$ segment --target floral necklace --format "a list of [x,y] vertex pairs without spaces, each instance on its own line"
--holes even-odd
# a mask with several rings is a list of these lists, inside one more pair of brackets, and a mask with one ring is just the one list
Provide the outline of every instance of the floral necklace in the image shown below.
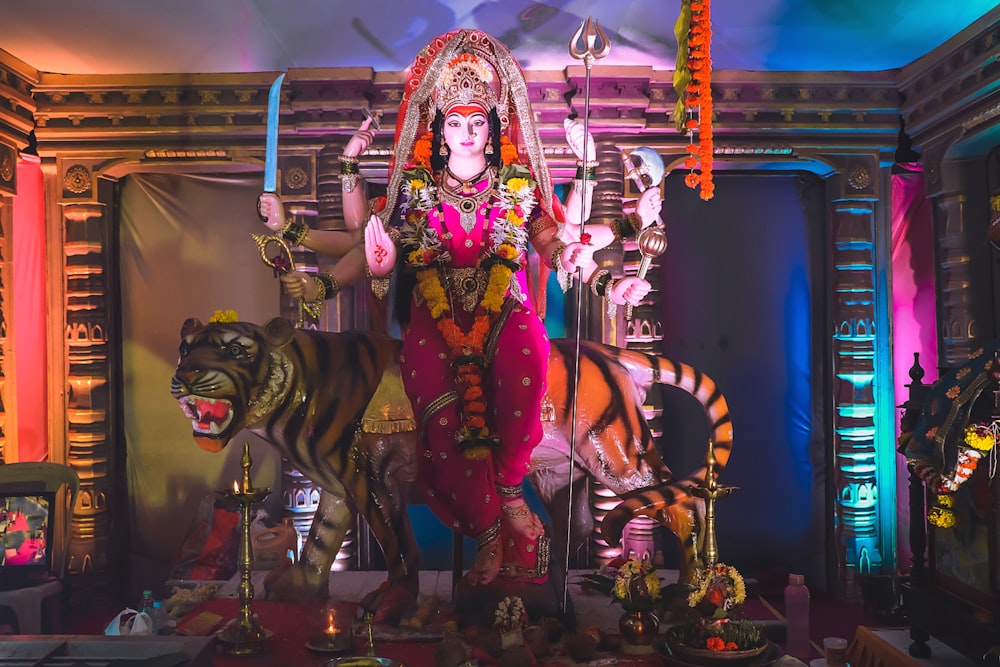
[[[471,213],[473,222],[467,233],[475,226],[475,210],[490,197],[497,199],[493,206],[501,212],[490,226],[489,213],[484,223],[490,232],[484,253],[479,258],[478,267],[488,271],[487,286],[474,312],[473,324],[467,331],[455,320],[449,294],[442,281],[442,272],[448,270],[452,258],[436,230],[429,224],[428,213],[440,204],[433,177],[426,164],[404,168],[401,204],[404,221],[400,232],[407,265],[416,272],[417,287],[451,352],[450,359],[455,371],[455,388],[461,403],[460,409],[459,448],[468,459],[484,459],[497,443],[486,422],[486,406],[481,377],[486,366],[485,345],[491,326],[502,308],[527,247],[527,235],[524,224],[535,204],[535,183],[526,167],[516,164],[506,164],[499,172],[499,185],[490,185],[483,191],[489,193],[480,203],[478,195],[474,195],[477,202]],[[465,216],[461,198],[457,207],[461,216]],[[443,201],[452,205],[443,191]],[[430,141],[426,136],[420,141]]]

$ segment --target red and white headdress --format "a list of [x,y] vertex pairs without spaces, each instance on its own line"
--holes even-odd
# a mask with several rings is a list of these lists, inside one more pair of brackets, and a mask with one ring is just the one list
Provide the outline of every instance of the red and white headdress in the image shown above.
[[427,132],[437,110],[446,111],[458,105],[477,105],[488,111],[495,108],[500,119],[502,131],[526,159],[540,190],[540,204],[545,212],[552,216],[552,183],[531,109],[527,84],[519,64],[506,46],[491,36],[479,30],[460,29],[437,37],[421,50],[408,70],[397,122],[393,156],[390,162],[387,201],[383,215],[389,217],[395,207],[402,182],[402,171],[413,159],[413,150],[418,137]]

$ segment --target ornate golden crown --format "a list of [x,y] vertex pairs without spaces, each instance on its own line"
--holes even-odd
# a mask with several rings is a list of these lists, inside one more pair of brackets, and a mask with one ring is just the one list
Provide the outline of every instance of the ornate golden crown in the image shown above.
[[445,114],[456,105],[467,105],[474,104],[482,107],[487,111],[497,106],[497,97],[492,85],[495,79],[492,69],[475,55],[470,53],[462,53],[454,58],[446,65],[433,94],[436,107]]

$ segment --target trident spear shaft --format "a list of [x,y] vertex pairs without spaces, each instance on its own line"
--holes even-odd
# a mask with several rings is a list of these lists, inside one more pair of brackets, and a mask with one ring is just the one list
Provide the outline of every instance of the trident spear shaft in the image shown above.
[[[591,70],[594,62],[606,56],[610,50],[611,45],[599,22],[588,17],[577,30],[569,44],[569,53],[572,58],[583,61],[585,69],[584,106],[583,119],[584,139],[583,176],[581,180],[582,196],[586,196],[587,181],[586,177],[587,163],[592,156],[588,155],[590,91]],[[570,464],[569,468],[566,547],[564,557],[564,576],[561,605],[561,609],[565,614],[568,604],[568,584],[572,529],[573,491],[577,431],[578,395],[580,376],[580,360],[583,295],[583,270],[580,266],[577,270],[577,302],[575,344],[575,365],[573,385],[572,414],[570,441]],[[587,214],[585,206],[581,206],[580,221],[580,229],[581,241],[584,237]]]

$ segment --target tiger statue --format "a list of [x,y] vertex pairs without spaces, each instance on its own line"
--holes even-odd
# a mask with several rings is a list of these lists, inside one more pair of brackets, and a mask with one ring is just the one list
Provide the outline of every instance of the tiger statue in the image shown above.
[[[220,452],[237,433],[246,428],[270,443],[304,475],[322,488],[319,506],[297,564],[269,573],[265,589],[282,599],[327,596],[330,569],[357,512],[365,518],[383,552],[388,572],[375,601],[383,618],[417,598],[419,549],[404,505],[419,501],[416,486],[416,431],[370,432],[361,426],[384,377],[398,376],[399,340],[369,331],[335,333],[293,328],[285,318],[274,318],[262,326],[246,322],[209,323],[188,319],[182,327],[178,363],[170,391],[192,423],[195,442],[207,451]],[[589,475],[623,500],[603,517],[600,531],[609,545],[619,544],[626,522],[639,515],[651,517],[678,535],[682,581],[688,580],[697,558],[704,517],[704,502],[690,494],[691,487],[705,481],[706,465],[683,478],[675,478],[657,453],[643,409],[646,392],[656,384],[673,385],[696,397],[708,415],[716,474],[723,470],[731,452],[732,430],[727,402],[712,380],[686,364],[593,342],[580,341],[574,481]],[[591,534],[594,520],[586,499],[586,484],[574,484],[572,500],[568,493],[577,342],[567,339],[552,339],[543,412],[543,439],[533,452],[529,478],[552,521],[552,553],[564,553],[567,534],[574,548]],[[566,523],[570,501],[574,506],[572,533]]]

